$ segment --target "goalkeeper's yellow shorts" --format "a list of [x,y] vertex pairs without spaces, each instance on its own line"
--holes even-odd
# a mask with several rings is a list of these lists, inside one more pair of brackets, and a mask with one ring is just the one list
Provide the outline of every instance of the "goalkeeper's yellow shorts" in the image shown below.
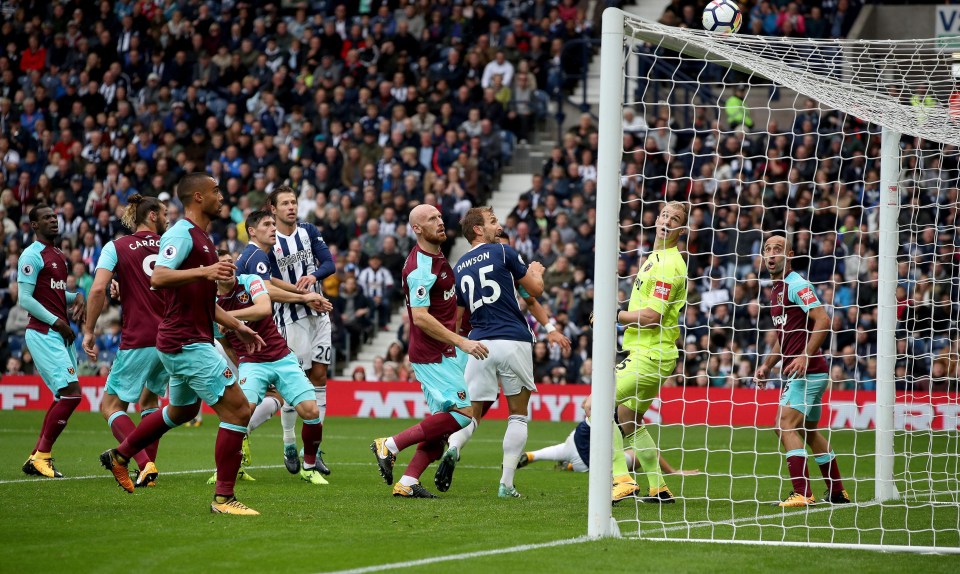
[[626,406],[642,416],[656,397],[663,382],[673,374],[677,363],[676,359],[666,361],[637,353],[630,353],[628,357],[618,364],[616,368],[616,400],[617,404]]

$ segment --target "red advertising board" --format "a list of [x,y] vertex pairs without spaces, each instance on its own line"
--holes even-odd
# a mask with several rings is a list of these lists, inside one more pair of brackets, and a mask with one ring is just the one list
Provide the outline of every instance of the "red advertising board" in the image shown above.
[[[777,390],[686,388],[669,387],[661,390],[660,398],[651,406],[645,418],[649,423],[668,424],[769,427],[774,425],[779,395]],[[428,412],[418,383],[329,381],[327,415],[368,418],[421,418]],[[960,395],[945,393],[897,393],[894,414],[896,428],[912,430],[960,430]],[[822,422],[834,428],[873,428],[876,417],[875,393],[866,391],[836,391],[825,395]],[[530,415],[534,420],[567,421],[575,422],[583,418],[580,405],[591,389],[587,386],[539,385],[539,392],[531,396]],[[0,410],[27,409],[46,409],[53,397],[38,376],[8,376],[0,380]],[[85,377],[80,379],[84,399],[79,410],[98,410],[103,392],[103,378]],[[488,418],[503,419],[507,417],[506,404],[498,402],[488,414]]]

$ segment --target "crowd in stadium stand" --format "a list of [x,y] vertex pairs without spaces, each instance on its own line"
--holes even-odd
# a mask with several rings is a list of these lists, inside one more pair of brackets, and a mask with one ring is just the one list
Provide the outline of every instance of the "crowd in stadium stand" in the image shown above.
[[[323,291],[333,300],[341,356],[386,322],[392,292],[414,236],[405,223],[411,207],[425,201],[439,205],[452,232],[466,209],[486,198],[518,141],[526,140],[545,111],[547,93],[564,85],[562,43],[593,31],[583,12],[587,2],[542,0],[495,2],[448,0],[393,0],[385,2],[265,2],[174,0],[122,0],[97,2],[2,1],[0,33],[5,45],[0,57],[0,219],[5,237],[0,312],[6,373],[34,371],[23,337],[26,315],[16,304],[16,259],[32,238],[27,213],[38,202],[52,205],[60,218],[63,250],[73,265],[69,289],[89,289],[102,245],[125,231],[117,216],[134,192],[168,201],[172,220],[180,216],[173,186],[184,172],[207,171],[219,179],[226,202],[211,229],[215,242],[236,253],[243,248],[247,232],[240,223],[277,185],[288,184],[298,191],[301,219],[317,224],[336,258],[337,272],[323,283]],[[83,373],[104,372],[117,349],[118,311],[114,305],[99,321],[100,362],[82,365]]]
[[[102,245],[125,231],[117,215],[134,192],[168,201],[172,221],[179,216],[173,187],[181,174],[201,169],[219,177],[226,204],[211,229],[215,242],[237,254],[246,242],[245,216],[281,183],[298,190],[301,219],[318,225],[335,258],[337,272],[322,284],[333,304],[340,359],[385,325],[398,303],[400,269],[415,238],[405,222],[411,207],[426,201],[440,206],[450,231],[469,207],[486,201],[517,142],[531,138],[549,97],[566,87],[581,61],[561,55],[564,42],[596,33],[583,0],[414,0],[284,3],[182,0],[121,0],[90,5],[78,2],[2,1],[0,35],[6,43],[0,57],[0,220],[4,235],[0,300],[1,356],[7,374],[34,371],[22,339],[27,315],[16,303],[16,259],[33,237],[25,214],[40,201],[53,205],[60,219],[62,248],[73,266],[68,289],[88,290]],[[850,118],[817,112],[814,104],[791,126],[767,125],[733,131],[730,118],[705,111],[681,126],[663,105],[625,113],[624,197],[621,300],[625,300],[638,260],[651,248],[648,231],[660,199],[688,199],[694,206],[688,238],[691,297],[683,320],[686,357],[671,385],[750,386],[754,363],[771,345],[763,293],[768,287],[756,259],[763,230],[797,226],[795,268],[808,272],[835,318],[829,345],[835,382],[845,388],[872,388],[876,366],[877,134]],[[499,214],[511,243],[528,260],[545,264],[545,301],[574,348],[566,354],[540,340],[533,349],[537,382],[590,383],[596,179],[597,125],[587,114],[562,139],[511,214]],[[957,377],[956,293],[956,254],[956,153],[937,160],[925,154],[904,170],[915,174],[905,222],[916,225],[900,242],[911,262],[901,273],[902,385],[919,388]],[[746,29],[773,35],[844,36],[850,29],[858,2],[742,2]],[[405,355],[406,326],[372,371],[344,374],[368,380],[406,380],[412,377]],[[113,305],[99,320],[100,361],[81,364],[82,374],[105,372],[119,345],[119,310]],[[677,0],[664,16],[699,26],[700,3]]]

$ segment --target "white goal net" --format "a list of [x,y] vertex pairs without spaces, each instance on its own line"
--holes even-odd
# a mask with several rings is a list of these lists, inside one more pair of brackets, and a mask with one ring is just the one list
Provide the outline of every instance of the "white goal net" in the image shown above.
[[[610,9],[604,15],[600,125],[598,221],[620,221],[619,227],[598,225],[593,406],[593,429],[612,427],[617,364],[626,357],[616,311],[626,310],[637,278],[655,246],[655,219],[667,201],[689,205],[689,230],[677,246],[687,265],[687,301],[679,316],[679,360],[643,419],[668,467],[698,474],[663,474],[675,504],[645,504],[636,496],[611,507],[610,439],[596,429],[592,442],[590,534],[659,538],[960,552],[960,387],[960,219],[960,86],[953,75],[954,52],[932,40],[890,41],[822,41],[716,34],[659,25]],[[801,290],[809,287],[830,321],[820,350],[828,377],[826,392],[808,416],[836,457],[817,451],[824,443],[790,449],[791,462],[776,432],[779,405],[792,381],[780,374],[785,362],[777,363],[763,381],[756,377],[757,368],[778,349],[774,283],[760,253],[766,238],[785,234],[794,253],[790,261]],[[791,465],[805,467],[814,504],[794,508],[777,505],[799,487]],[[830,503],[840,489],[829,477],[837,470],[850,504]],[[638,466],[632,475],[646,496],[649,470]]]

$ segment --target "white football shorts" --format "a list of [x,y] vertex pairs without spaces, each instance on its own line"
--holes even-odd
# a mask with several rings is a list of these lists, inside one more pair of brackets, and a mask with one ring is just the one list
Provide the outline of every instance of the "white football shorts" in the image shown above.
[[478,360],[470,355],[464,374],[467,382],[470,400],[477,402],[492,402],[498,398],[498,387],[502,385],[504,396],[513,396],[519,394],[523,388],[533,392],[537,390],[533,378],[532,343],[510,340],[484,340],[480,341],[489,349],[489,355],[485,360]]
[[293,323],[280,327],[280,332],[297,358],[302,369],[309,370],[313,363],[331,364],[333,351],[332,344],[332,326],[329,314],[324,314],[319,316],[312,315],[304,317]]

